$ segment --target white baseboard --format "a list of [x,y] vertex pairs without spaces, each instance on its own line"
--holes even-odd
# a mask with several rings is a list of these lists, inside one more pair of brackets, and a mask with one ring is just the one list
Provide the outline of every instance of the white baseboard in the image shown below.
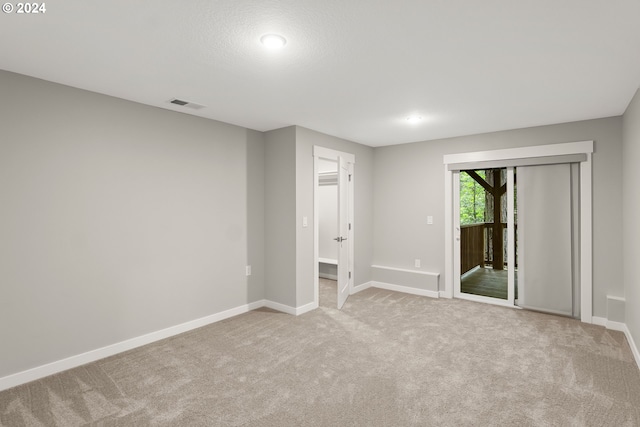
[[640,352],[626,324],[620,322],[610,321],[606,318],[593,316],[592,321],[593,324],[606,327],[608,329],[613,330],[620,331],[624,333],[630,347],[638,368],[640,369]]
[[394,291],[406,293],[415,295],[431,297],[432,298],[439,298],[439,291],[433,291],[404,286],[380,282],[373,281],[371,285],[373,287]]
[[0,378],[0,391],[33,381],[126,351],[167,338],[232,317],[263,307],[271,308],[278,311],[297,316],[318,308],[317,304],[313,302],[296,308],[267,300],[260,300],[211,315],[154,332],[70,357]]
[[352,293],[350,294],[354,294],[362,291],[367,289],[371,287],[373,282],[369,281],[369,282],[364,283],[353,287]]
[[129,350],[217,322],[228,318],[233,317],[264,306],[264,301],[257,301],[201,318],[127,340],[53,362],[0,378],[0,391],[48,376],[70,369]]
[[626,324],[624,323],[611,321],[607,320],[605,326],[607,329],[624,332],[627,330]]
[[447,291],[443,290],[442,290],[440,291],[439,292],[439,297],[442,298],[452,299],[452,295],[450,295]]
[[626,324],[624,324],[623,323],[624,327],[623,333],[624,332],[630,347],[635,359],[637,367],[640,369],[640,352],[628,328]]
[[263,300],[262,302],[264,307],[268,308],[288,314],[292,315],[296,315],[296,308],[283,304],[275,302],[268,300]]
[[592,324],[599,325],[597,326],[602,326],[608,329],[613,330],[624,332],[626,328],[625,323],[611,321],[606,318],[602,317],[592,316]]
[[337,275],[330,274],[324,273],[319,273],[319,277],[322,278],[332,280],[338,280]]
[[298,316],[318,308],[318,304],[313,302],[304,305],[299,307],[294,307],[279,303],[268,300],[262,300],[262,306],[291,315]]
[[313,302],[304,305],[296,308],[295,311],[295,315],[297,316],[301,315],[318,308],[320,304]]

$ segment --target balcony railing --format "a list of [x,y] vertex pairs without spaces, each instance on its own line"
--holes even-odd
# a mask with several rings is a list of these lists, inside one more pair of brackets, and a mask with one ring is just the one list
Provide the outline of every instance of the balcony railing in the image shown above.
[[[462,225],[460,235],[461,272],[462,274],[478,266],[482,267],[489,266],[493,266],[493,223],[477,223],[479,224]],[[507,253],[507,233],[503,231],[504,265],[508,262]],[[516,256],[515,265],[517,268],[517,225],[516,228]],[[507,223],[502,223],[503,230],[507,228]]]

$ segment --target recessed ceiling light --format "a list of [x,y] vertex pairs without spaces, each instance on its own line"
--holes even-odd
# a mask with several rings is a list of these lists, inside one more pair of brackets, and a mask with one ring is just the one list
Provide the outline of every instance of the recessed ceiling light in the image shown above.
[[420,122],[424,119],[420,116],[414,115],[415,116],[410,116],[406,119],[408,123],[415,124]]
[[266,47],[272,49],[276,49],[281,48],[285,46],[287,42],[283,36],[276,34],[265,34],[260,39],[261,43]]

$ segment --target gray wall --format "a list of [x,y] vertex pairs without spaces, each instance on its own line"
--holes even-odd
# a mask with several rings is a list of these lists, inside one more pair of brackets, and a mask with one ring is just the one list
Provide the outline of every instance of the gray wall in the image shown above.
[[[595,140],[595,152],[593,157],[594,285],[594,315],[606,317],[606,295],[623,296],[622,267],[622,216],[620,207],[622,203],[622,119],[618,117],[508,131],[376,148],[374,152],[374,235],[373,258],[374,264],[413,269],[414,258],[422,259],[422,270],[441,273],[440,286],[444,286],[444,180],[443,155],[456,153],[589,140]],[[428,225],[426,219],[428,215],[434,216],[434,225]]]
[[638,90],[623,117],[623,224],[624,236],[623,265],[626,305],[625,309],[626,317],[626,324],[636,345],[640,345],[640,283],[637,264],[640,259],[640,192],[639,188],[640,180],[640,135],[640,90]]
[[252,274],[248,278],[248,301],[257,301],[265,298],[265,264],[264,260],[265,252],[265,145],[263,132],[247,131],[247,213],[247,243],[248,259],[247,264],[252,266]]
[[[424,271],[444,272],[444,194],[442,154],[595,139],[594,172],[594,315],[606,317],[606,295],[627,296],[626,321],[637,342],[640,338],[640,286],[632,268],[639,255],[637,239],[640,198],[634,184],[640,181],[634,162],[640,159],[640,96],[636,95],[623,119],[613,118],[424,142],[375,149],[296,126],[262,133],[0,71],[0,124],[3,133],[0,142],[0,305],[1,377],[263,299],[298,308],[313,301],[313,145],[355,154],[355,285],[371,281],[371,264],[413,269],[413,260],[420,257]],[[623,286],[622,191],[623,127],[624,131],[625,217],[625,257]],[[245,264],[252,264],[252,276],[245,277]],[[434,217],[434,225],[426,225],[427,214]],[[302,227],[302,216],[308,216],[309,227]]]
[[[316,145],[335,150],[354,154],[356,161],[354,174],[355,184],[354,208],[355,214],[354,236],[355,240],[354,284],[359,285],[371,280],[370,268],[372,259],[373,231],[372,213],[373,199],[373,148],[316,132],[296,125],[296,217],[295,221],[297,233],[297,306],[301,306],[313,301],[313,291],[314,269],[313,254],[314,250],[313,239],[313,146]],[[302,216],[308,216],[309,227],[302,228]]]
[[265,133],[265,264],[265,297],[269,300],[292,307],[296,307],[296,197],[296,168],[295,147],[296,129],[292,126]]
[[[11,73],[0,71],[0,125],[3,133],[0,142],[0,304],[1,377],[252,302],[263,297],[261,229],[262,223],[260,159],[263,134],[231,125],[146,106]],[[245,263],[256,265],[250,282],[245,275]],[[257,234],[248,238],[248,229]]]

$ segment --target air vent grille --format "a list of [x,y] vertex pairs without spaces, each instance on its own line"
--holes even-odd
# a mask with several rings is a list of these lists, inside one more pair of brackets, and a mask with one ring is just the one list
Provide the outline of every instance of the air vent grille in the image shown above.
[[168,101],[170,103],[179,106],[196,110],[198,110],[206,107],[203,105],[188,101],[175,98]]

